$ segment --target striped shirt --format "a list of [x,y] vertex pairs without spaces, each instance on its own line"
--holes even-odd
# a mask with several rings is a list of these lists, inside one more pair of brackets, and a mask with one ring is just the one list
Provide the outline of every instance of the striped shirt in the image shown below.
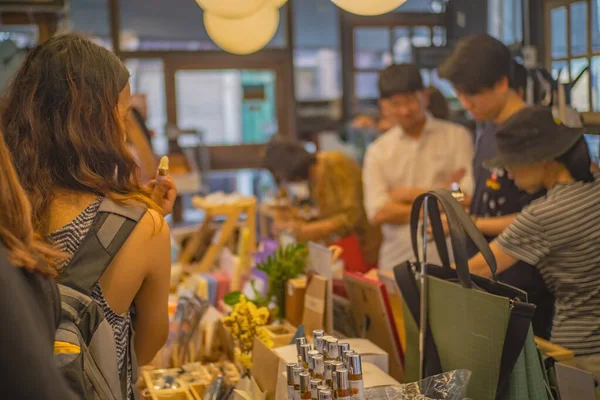
[[548,192],[547,196],[534,201],[522,211],[514,222],[496,241],[505,252],[518,259],[537,266],[544,280],[556,298],[556,310],[553,322],[552,341],[573,351],[577,356],[596,354],[600,354],[600,173],[595,173],[595,182],[589,183],[577,182],[557,185]]

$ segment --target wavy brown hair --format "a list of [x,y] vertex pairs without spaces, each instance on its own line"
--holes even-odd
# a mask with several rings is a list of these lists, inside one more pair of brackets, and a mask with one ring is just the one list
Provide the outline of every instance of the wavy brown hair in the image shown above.
[[47,235],[51,204],[58,189],[108,196],[121,202],[131,199],[139,201],[154,209],[159,209],[149,198],[149,193],[140,186],[137,177],[137,166],[126,146],[124,127],[119,119],[118,106],[119,95],[128,83],[129,72],[120,60],[111,52],[77,35],[70,34],[55,37],[36,47],[28,56],[12,82],[0,118],[0,131],[4,132],[6,141],[22,184],[31,202],[34,228],[43,235]]
[[62,255],[37,239],[32,226],[31,217],[31,208],[24,191],[18,180],[14,167],[11,162],[11,158],[0,130],[0,241],[8,251],[9,260],[16,266],[50,275],[56,275],[56,270],[49,260],[62,257]]

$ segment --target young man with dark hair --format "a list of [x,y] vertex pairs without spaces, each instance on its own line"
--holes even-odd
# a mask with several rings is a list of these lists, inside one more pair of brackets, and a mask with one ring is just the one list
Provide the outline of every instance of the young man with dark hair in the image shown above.
[[526,100],[527,87],[528,73],[526,68],[521,64],[516,61],[513,61],[513,75],[511,81],[511,86],[519,96],[521,99]]
[[[438,70],[440,77],[447,79],[451,82],[462,104],[478,122],[486,122],[477,136],[474,164],[475,188],[470,211],[479,229],[490,241],[500,234],[513,222],[520,211],[535,198],[519,189],[503,169],[488,170],[483,165],[484,161],[496,156],[496,128],[526,106],[523,99],[514,88],[516,65],[508,48],[501,42],[486,34],[479,34],[462,39],[451,54],[440,66]],[[535,266],[519,262],[522,268],[511,268],[499,276],[502,281],[518,287],[528,292],[530,301],[537,305],[533,326],[536,335],[546,338],[550,336],[554,306],[554,299]]]
[[[383,242],[380,249],[379,268],[390,269],[402,262],[413,258],[409,226],[412,203],[418,195],[432,188],[447,187],[454,182],[459,182],[464,191],[470,194],[473,186],[472,170],[473,144],[471,134],[462,126],[434,118],[427,113],[428,101],[419,69],[413,64],[391,65],[379,74],[379,87],[382,104],[395,122],[395,126],[377,139],[367,150],[364,161],[363,176],[365,207],[370,223],[382,226]],[[430,262],[438,258],[435,246],[428,246],[433,250],[428,254]]]

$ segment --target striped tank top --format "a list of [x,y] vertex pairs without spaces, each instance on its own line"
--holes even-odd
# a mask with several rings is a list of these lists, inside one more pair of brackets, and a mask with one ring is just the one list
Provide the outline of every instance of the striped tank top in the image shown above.
[[[58,267],[63,268],[67,266],[78,249],[91,227],[101,205],[103,198],[99,197],[71,222],[63,227],[52,233],[48,237],[49,242],[62,251],[68,254],[69,257],[58,262]],[[113,331],[117,348],[118,373],[122,376],[124,369],[127,368],[128,398],[130,400],[134,399],[131,383],[132,377],[132,370],[131,359],[126,367],[124,364],[127,352],[129,349],[129,338],[131,326],[131,310],[124,315],[118,315],[112,310],[106,301],[99,283],[96,283],[92,289],[90,296],[101,308]]]

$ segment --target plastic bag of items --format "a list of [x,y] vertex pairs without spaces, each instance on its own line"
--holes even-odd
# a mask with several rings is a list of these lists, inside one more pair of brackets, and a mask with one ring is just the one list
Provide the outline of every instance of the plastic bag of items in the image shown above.
[[467,370],[456,370],[427,378],[421,381],[397,386],[390,386],[367,389],[365,394],[367,399],[372,400],[454,400],[461,400],[465,399],[471,372]]

